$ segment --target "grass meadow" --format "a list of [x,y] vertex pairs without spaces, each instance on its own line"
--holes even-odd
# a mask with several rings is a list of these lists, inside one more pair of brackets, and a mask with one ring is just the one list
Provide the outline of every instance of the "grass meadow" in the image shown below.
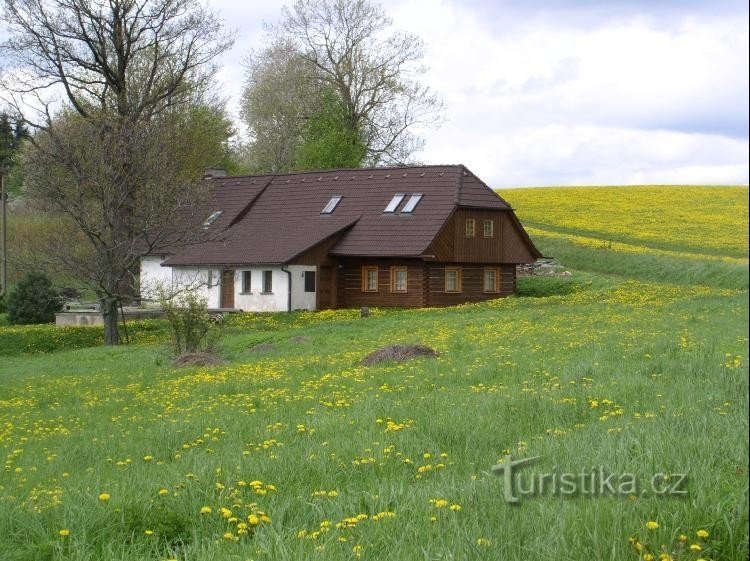
[[[10,326],[0,331],[0,453],[5,457],[0,479],[0,558],[4,560],[425,560],[746,560],[748,556],[748,188],[627,188],[542,188],[504,192],[544,254],[557,257],[571,276],[520,278],[519,295],[476,305],[424,310],[376,310],[365,320],[352,310],[231,317],[223,344],[223,366],[173,369],[163,326],[142,327],[134,345],[67,349],[65,336],[46,348],[32,346]],[[632,474],[636,483],[612,494],[579,487],[572,495],[545,489],[509,505],[504,498],[504,480],[491,470],[508,459],[540,457],[518,476],[528,484],[533,474]],[[392,343],[421,343],[437,349],[440,357],[365,367],[358,362],[371,351]]]

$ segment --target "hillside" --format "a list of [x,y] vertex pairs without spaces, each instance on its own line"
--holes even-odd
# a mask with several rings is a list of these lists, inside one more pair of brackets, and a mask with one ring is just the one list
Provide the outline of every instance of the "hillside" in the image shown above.
[[[0,357],[0,448],[6,459],[0,478],[0,553],[3,560],[212,560],[222,559],[420,560],[429,559],[588,560],[745,560],[748,556],[748,357],[747,188],[627,188],[545,188],[503,191],[543,253],[554,257],[571,275],[519,279],[519,296],[474,305],[428,310],[376,310],[365,320],[352,310],[271,315],[247,314],[230,318],[224,345],[226,364],[211,368],[173,369],[163,335],[157,328],[129,347],[65,350],[65,336],[59,336],[56,352],[25,354],[18,328],[0,328],[13,333],[20,354]],[[359,361],[373,350],[392,343],[422,343],[439,351],[439,358],[363,367]],[[518,505],[507,504],[504,480],[491,470],[510,459],[540,457],[521,471]],[[551,488],[564,474],[576,476],[573,494]],[[613,475],[613,493],[591,474]],[[522,494],[535,485],[537,494]]]

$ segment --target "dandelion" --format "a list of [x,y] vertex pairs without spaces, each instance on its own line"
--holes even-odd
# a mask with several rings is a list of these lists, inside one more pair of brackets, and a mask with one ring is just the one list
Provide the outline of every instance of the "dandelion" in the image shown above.
[[153,456],[149,455],[147,455],[143,457],[143,461],[147,462],[151,462],[154,459]]
[[158,495],[161,496],[166,496],[170,493],[169,492],[167,489],[163,488],[158,491]]
[[200,510],[200,514],[203,515],[207,515],[212,513],[212,508],[208,506],[203,506]]
[[147,529],[143,531],[146,536],[152,536],[154,534],[153,530]]
[[691,544],[689,547],[690,550],[698,552],[698,551],[702,551],[702,546],[694,543],[695,544]]
[[476,541],[477,546],[487,547],[491,545],[491,543],[489,539],[480,537]]
[[66,537],[70,535],[70,530],[65,528],[64,529],[60,529],[58,533],[60,537]]
[[648,521],[646,524],[646,528],[650,530],[655,530],[659,528],[660,527],[657,521]]
[[697,537],[701,539],[705,539],[709,537],[709,533],[708,531],[704,529],[701,529],[696,532]]
[[99,500],[100,501],[105,502],[109,501],[111,497],[109,493],[104,492],[104,493],[99,494],[98,498]]
[[260,522],[261,521],[259,517],[255,514],[252,514],[248,516],[248,523],[252,526],[257,526]]

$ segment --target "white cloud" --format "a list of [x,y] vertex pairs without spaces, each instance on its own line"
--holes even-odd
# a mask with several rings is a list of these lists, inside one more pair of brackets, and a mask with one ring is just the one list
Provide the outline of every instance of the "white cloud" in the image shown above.
[[[427,142],[420,159],[430,163],[464,163],[492,185],[603,183],[748,183],[748,24],[746,14],[725,9],[719,17],[679,10],[648,13],[648,3],[612,19],[593,18],[584,25],[567,17],[536,17],[530,5],[510,11],[472,9],[457,0],[389,0],[384,3],[397,25],[421,36],[425,42],[427,64],[431,70],[423,79],[446,99],[448,121],[441,129],[422,131]],[[239,29],[238,41],[220,77],[235,109],[243,78],[242,57],[249,49],[262,47],[261,19],[272,20],[280,16],[282,2],[264,3],[262,9],[213,0],[228,22]]]
[[462,161],[493,184],[631,183],[647,180],[661,183],[748,182],[747,133],[748,36],[746,23],[724,18],[701,23],[690,17],[661,29],[644,17],[620,19],[591,30],[507,20],[499,33],[497,24],[482,20],[480,15],[439,0],[413,0],[394,11],[396,22],[405,23],[425,39],[431,71],[427,80],[446,97],[450,121],[441,130],[425,133],[428,141],[423,157],[427,161]]

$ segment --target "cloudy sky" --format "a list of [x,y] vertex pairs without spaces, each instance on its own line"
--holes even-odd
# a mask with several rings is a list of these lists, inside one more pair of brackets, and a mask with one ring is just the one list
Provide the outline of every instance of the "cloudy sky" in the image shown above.
[[[736,0],[534,0],[386,0],[382,3],[397,26],[417,34],[424,40],[428,71],[422,80],[439,93],[445,102],[447,120],[440,129],[422,131],[426,146],[417,157],[425,163],[463,163],[493,186],[596,184],[748,183],[748,2]],[[238,34],[234,49],[225,55],[219,78],[234,110],[242,87],[244,54],[263,45],[263,23],[278,21],[284,1],[240,2],[233,0],[209,0],[210,4]]]

